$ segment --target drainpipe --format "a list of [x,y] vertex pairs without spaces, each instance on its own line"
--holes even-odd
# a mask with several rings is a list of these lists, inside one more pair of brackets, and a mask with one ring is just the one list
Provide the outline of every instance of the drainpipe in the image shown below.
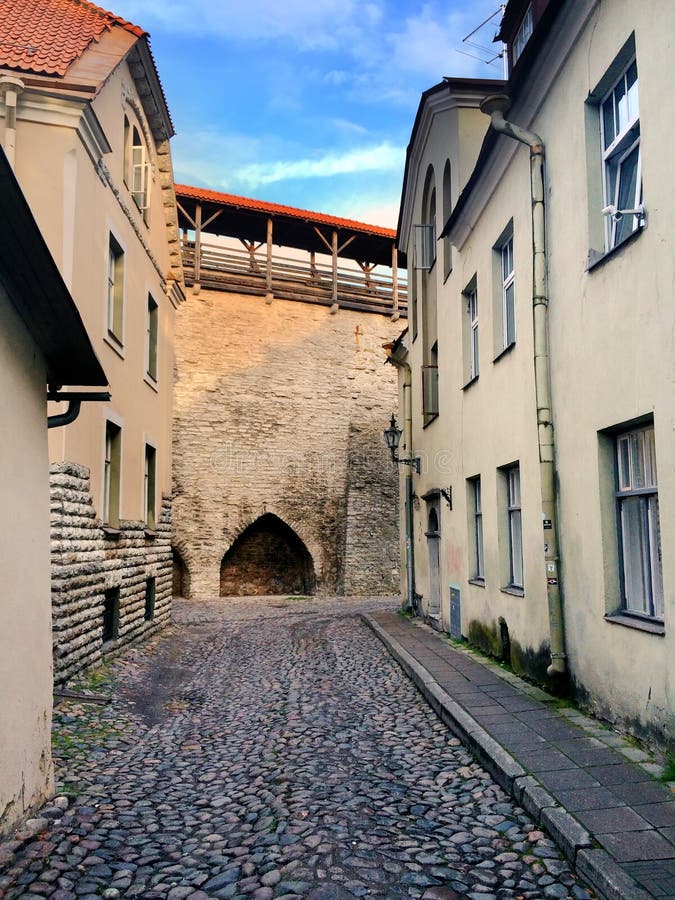
[[4,95],[5,109],[5,127],[4,150],[11,168],[14,169],[15,163],[16,131],[16,116],[17,100],[24,88],[24,84],[22,80],[14,76],[4,74],[0,79],[0,95]]
[[[406,559],[406,582],[407,592],[406,611],[411,612],[415,610],[415,581],[414,558],[414,545],[413,536],[414,532],[413,499],[414,495],[412,466],[406,466],[405,485],[405,537]],[[392,353],[393,343],[388,343],[383,346],[387,356],[387,361],[403,372],[404,439],[404,445],[410,458],[413,459],[412,446],[412,413],[411,390],[411,369],[409,364],[398,359]]]
[[490,116],[493,130],[528,146],[530,150],[533,264],[533,324],[535,383],[542,508],[542,515],[544,522],[545,558],[551,654],[551,663],[547,670],[549,677],[566,673],[566,657],[558,551],[557,496],[555,477],[555,453],[549,356],[547,277],[547,256],[545,223],[544,144],[539,136],[504,119],[504,112],[511,106],[507,95],[493,95],[485,98],[481,104],[481,111]]
[[67,401],[69,405],[66,412],[48,416],[47,420],[48,428],[61,427],[69,424],[76,420],[79,414],[82,401],[89,401],[107,402],[112,398],[109,392],[60,392],[56,389],[50,387],[47,396],[47,400],[54,402],[62,402]]

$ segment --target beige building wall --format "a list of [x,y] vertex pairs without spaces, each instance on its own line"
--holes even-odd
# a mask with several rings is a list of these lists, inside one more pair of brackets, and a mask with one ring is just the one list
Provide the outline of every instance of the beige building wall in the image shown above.
[[[670,159],[675,120],[662,97],[670,37],[675,28],[675,11],[624,2],[601,4],[592,1],[565,4],[526,80],[519,85],[506,118],[541,135],[545,146],[551,375],[557,458],[562,587],[569,672],[576,696],[602,716],[661,743],[672,741],[674,660],[673,631],[674,564],[667,551],[675,533],[675,396],[672,372],[675,315],[672,302],[675,267],[670,249],[675,200]],[[421,388],[422,340],[407,334],[404,343],[413,376],[413,453],[422,457],[423,473],[415,479],[415,583],[426,615],[431,587],[427,525],[430,506],[440,509],[440,627],[450,629],[450,587],[460,589],[462,633],[489,653],[505,654],[503,625],[507,626],[514,669],[545,681],[550,639],[534,391],[529,150],[515,141],[499,138],[453,225],[453,271],[444,279],[441,244],[433,272],[438,295],[439,417],[424,425]],[[665,622],[622,614],[614,467],[616,432],[653,421],[656,447]],[[598,102],[623,64],[617,56],[633,34],[638,68],[640,132],[646,227],[595,265],[589,265],[604,252]],[[445,152],[456,153],[444,117],[436,116],[430,134],[417,137],[421,150],[404,199],[401,234],[412,260],[412,224],[422,221],[421,197],[428,164],[435,166],[437,196]],[[507,591],[508,540],[502,467],[518,462],[521,470],[524,590],[521,597]],[[511,227],[514,241],[516,342],[501,356],[501,278],[497,251]],[[470,479],[481,475],[485,580],[476,584],[473,547],[474,525]],[[470,383],[468,289],[478,288],[479,377]],[[452,488],[452,508],[435,490]],[[482,138],[490,121],[475,122]]]
[[0,605],[0,683],[2,687],[2,713],[0,720],[0,828],[3,832],[30,810],[40,804],[53,790],[53,775],[51,759],[51,726],[52,690],[49,543],[49,492],[45,398],[46,368],[41,354],[4,293],[0,291],[0,414],[7,430],[2,445],[0,528],[0,555],[3,561],[3,584]]
[[[221,560],[235,540],[263,515],[274,515],[294,531],[311,555],[319,592],[392,594],[398,581],[397,536],[397,475],[381,436],[396,405],[396,373],[383,365],[382,344],[392,339],[401,326],[387,317],[341,309],[333,316],[326,307],[309,303],[277,300],[268,305],[263,298],[202,289],[199,295],[188,294],[176,339],[177,369],[174,444],[174,546],[187,571],[182,590],[192,598],[219,596]],[[248,563],[239,580],[243,584],[255,568]]]
[[[49,435],[52,476],[53,591],[56,677],[60,680],[101,659],[104,598],[106,591],[119,590],[119,623],[107,650],[169,621],[171,594],[171,435],[174,355],[173,334],[176,309],[182,298],[180,259],[176,255],[178,233],[168,139],[155,139],[157,125],[140,96],[139,81],[145,77],[136,59],[133,73],[125,56],[136,38],[116,27],[95,44],[68,70],[69,81],[104,82],[92,100],[82,100],[82,94],[56,94],[26,84],[18,99],[15,172],[39,226],[78,307],[99,359],[110,381],[110,403],[85,403],[76,422]],[[104,470],[106,425],[108,421],[121,428],[119,525],[104,532]],[[125,155],[125,119],[141,136],[149,157],[149,200],[147,212],[139,209],[130,191],[130,160]],[[110,336],[107,318],[108,273],[111,236],[123,253],[123,314],[119,342]],[[145,474],[146,445],[155,448],[154,524],[146,522]],[[157,377],[148,374],[149,296],[157,305]],[[50,404],[49,414],[64,411],[65,405]]]

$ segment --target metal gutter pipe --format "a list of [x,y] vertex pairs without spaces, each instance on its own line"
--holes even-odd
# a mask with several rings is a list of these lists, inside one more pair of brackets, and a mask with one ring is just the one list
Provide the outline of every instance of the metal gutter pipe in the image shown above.
[[80,412],[82,402],[90,401],[107,402],[112,398],[109,392],[59,392],[55,390],[49,390],[47,396],[47,401],[58,402],[68,401],[69,405],[65,412],[47,417],[47,422],[48,428],[61,427],[69,424],[76,420]]
[[504,112],[511,106],[508,96],[502,94],[486,97],[481,104],[481,111],[491,117],[491,124],[494,130],[530,147],[533,266],[533,323],[535,383],[543,524],[551,655],[551,663],[547,670],[548,676],[561,675],[567,671],[561,584],[560,579],[558,545],[557,494],[555,476],[555,451],[548,334],[547,258],[545,218],[544,145],[540,136],[504,119]]
[[[414,499],[412,466],[406,467],[405,484],[405,537],[406,559],[406,582],[407,594],[406,611],[413,612],[415,608],[415,580],[414,557],[414,544],[413,535],[414,531],[413,500]],[[404,438],[406,450],[411,459],[413,458],[412,447],[412,412],[411,389],[411,369],[409,364],[396,358],[392,351],[394,345],[390,343],[383,346],[387,355],[387,361],[403,372]]]

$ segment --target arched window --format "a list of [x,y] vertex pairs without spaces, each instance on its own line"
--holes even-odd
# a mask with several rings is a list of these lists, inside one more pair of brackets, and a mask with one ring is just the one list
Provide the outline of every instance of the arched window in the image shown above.
[[149,204],[150,186],[150,163],[148,149],[141,129],[130,122],[129,118],[125,114],[124,121],[124,181],[127,186],[138,209],[142,211],[146,222]]
[[[442,212],[444,225],[448,220],[452,211],[451,165],[449,160],[446,160],[443,176],[443,207]],[[443,240],[444,279],[447,279],[452,269],[452,250],[449,237],[446,235]]]

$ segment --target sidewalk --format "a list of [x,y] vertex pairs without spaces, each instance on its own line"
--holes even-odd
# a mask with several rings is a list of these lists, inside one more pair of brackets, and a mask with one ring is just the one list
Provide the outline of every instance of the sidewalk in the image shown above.
[[572,708],[556,709],[548,695],[517,677],[454,647],[433,629],[390,612],[362,616],[450,729],[463,740],[496,781],[551,834],[578,872],[604,899],[639,900],[675,898],[675,799],[667,786],[651,778],[648,765],[638,764],[646,755]]

